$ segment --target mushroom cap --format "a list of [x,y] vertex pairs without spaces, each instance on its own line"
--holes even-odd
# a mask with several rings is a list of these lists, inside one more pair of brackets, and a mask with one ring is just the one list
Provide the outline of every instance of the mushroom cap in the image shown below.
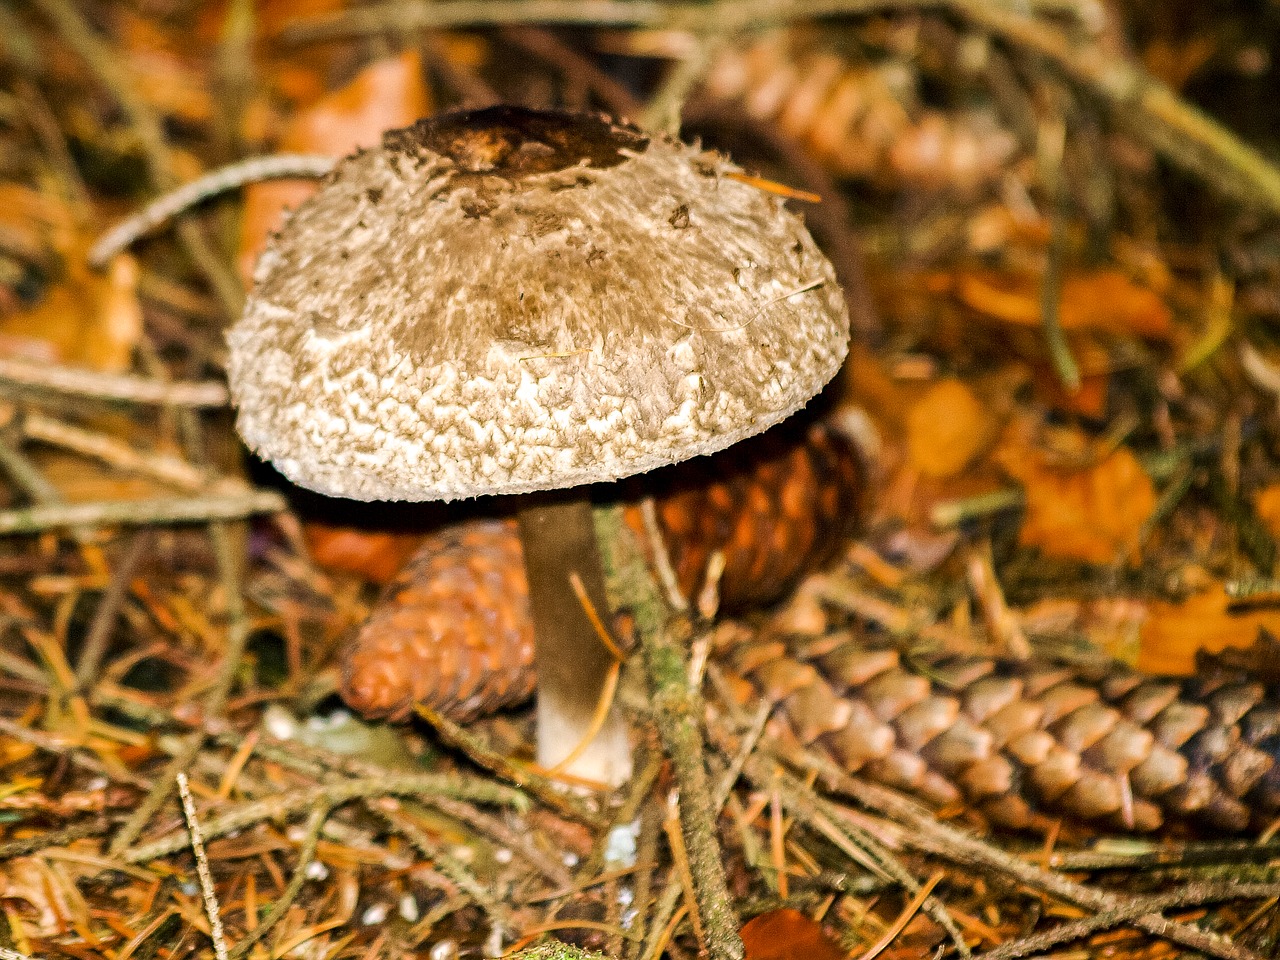
[[384,135],[382,147],[345,158],[272,240],[258,262],[253,293],[230,335],[229,381],[247,444],[296,483],[326,494],[363,500],[430,500],[553,489],[619,478],[722,449],[795,413],[836,373],[847,351],[849,318],[833,271],[801,221],[777,197],[730,176],[739,169],[720,155],[591,115],[496,107],[435,117]]

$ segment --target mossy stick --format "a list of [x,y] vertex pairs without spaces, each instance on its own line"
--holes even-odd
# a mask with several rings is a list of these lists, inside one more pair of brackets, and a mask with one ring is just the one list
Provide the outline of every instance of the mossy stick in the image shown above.
[[597,508],[595,518],[611,605],[634,616],[650,689],[652,714],[666,753],[672,762],[679,789],[680,820],[696,894],[696,902],[712,960],[741,960],[744,954],[738,920],[726,882],[716,824],[716,810],[705,765],[706,750],[701,723],[703,708],[701,695],[691,687],[685,653],[693,627],[684,615],[670,615],[635,537],[623,520],[620,505]]

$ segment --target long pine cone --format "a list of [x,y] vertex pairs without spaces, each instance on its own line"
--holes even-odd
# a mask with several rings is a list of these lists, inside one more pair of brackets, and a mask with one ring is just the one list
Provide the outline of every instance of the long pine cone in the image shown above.
[[[1153,678],[1113,664],[1104,673],[1043,662],[1017,663],[963,655],[905,659],[894,650],[870,649],[851,633],[837,630],[819,637],[750,637],[720,652],[742,700],[774,703],[784,732],[810,748],[824,751],[845,769],[912,793],[938,806],[964,800],[1002,827],[1043,830],[1054,813],[1140,831],[1157,830],[1169,815],[1232,831],[1257,825],[1280,810],[1280,702],[1240,671],[1213,667],[1190,679]],[[419,702],[460,720],[525,699],[534,690],[533,641],[521,550],[514,522],[486,521],[448,528],[430,536],[390,586],[346,658],[343,694],[349,704],[367,716],[404,719]],[[838,436],[816,425],[798,446],[767,433],[749,458],[730,451],[657,479],[658,518],[682,589],[689,597],[699,590],[712,552],[726,553],[720,592],[724,607],[741,608],[777,599],[839,547],[855,517],[861,475],[854,451]]]
[[964,800],[999,825],[1015,829],[1046,829],[1050,812],[1143,832],[1160,828],[1168,815],[1231,831],[1262,825],[1280,809],[1280,701],[1242,671],[1209,664],[1194,678],[1152,677],[1115,663],[1094,669],[1040,661],[1019,662],[972,656],[905,658],[895,650],[873,649],[845,630],[818,637],[754,639],[735,645],[726,657],[741,700],[775,703],[790,735],[806,746],[824,751],[845,770],[911,792],[939,807]]

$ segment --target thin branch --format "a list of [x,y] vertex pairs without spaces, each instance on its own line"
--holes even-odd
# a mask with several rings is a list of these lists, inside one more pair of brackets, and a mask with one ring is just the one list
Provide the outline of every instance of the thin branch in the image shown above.
[[84,527],[170,525],[242,519],[257,514],[281,512],[289,508],[282,494],[266,489],[232,493],[218,493],[188,498],[164,498],[149,500],[102,501],[67,504],[55,504],[0,511],[0,536],[34,534],[57,529]]
[[104,268],[114,256],[184,212],[221,194],[253,183],[276,179],[317,179],[333,170],[336,160],[330,156],[306,154],[280,154],[250,158],[216,169],[160,197],[101,236],[89,251],[88,263],[98,269]]
[[152,450],[141,450],[120,439],[106,434],[84,429],[40,413],[31,412],[21,419],[21,429],[26,439],[43,443],[98,460],[120,471],[147,476],[186,492],[200,491],[210,485],[210,479],[205,473],[184,459]]
[[146,532],[140,532],[133,537],[126,552],[113,571],[108,588],[99,601],[85,639],[76,670],[76,691],[82,691],[88,688],[96,678],[124,600],[129,591],[134,574],[152,540]]
[[273,903],[268,913],[254,929],[246,934],[231,953],[229,960],[241,960],[283,917],[296,898],[307,878],[307,868],[314,859],[322,828],[332,809],[331,805],[319,800],[312,809],[299,852],[298,861],[289,882],[281,896]]
[[1081,386],[1080,368],[1073,354],[1061,321],[1061,304],[1063,263],[1067,249],[1067,230],[1069,194],[1061,169],[1067,134],[1066,122],[1059,118],[1043,127],[1040,137],[1039,148],[1046,191],[1049,197],[1051,233],[1041,285],[1041,324],[1047,350],[1060,382],[1069,393],[1075,393]]
[[499,925],[509,932],[513,929],[512,919],[509,911],[460,859],[454,856],[434,839],[408,815],[414,811],[413,805],[406,805],[406,810],[383,809],[381,804],[367,803],[368,807],[386,821],[392,829],[401,834],[446,877],[483,909]]
[[720,28],[749,29],[785,23],[791,20],[917,8],[922,4],[908,0],[738,0],[722,9],[706,3],[667,3],[650,0],[438,0],[434,2],[385,2],[287,23],[279,38],[284,44],[298,44],[381,34],[391,30],[408,31],[432,28],[535,23],[622,28],[632,27],[703,31]]
[[[695,34],[694,48],[687,57],[672,66],[659,88],[645,107],[638,121],[641,127],[664,132],[672,136],[679,136],[684,105],[692,92],[701,82],[719,51],[725,46],[732,34],[729,30],[716,27]],[[714,10],[732,5],[721,2],[715,5]]]
[[[465,777],[454,774],[390,774],[385,776],[347,780],[325,785],[295,790],[238,805],[204,822],[202,826],[206,838],[218,837],[269,819],[277,819],[315,808],[317,804],[336,807],[354,800],[390,796],[440,795],[487,804],[509,806],[518,810],[528,809],[527,799],[516,790],[475,777]],[[188,844],[185,832],[180,830],[123,852],[121,859],[130,864],[146,863],[182,849]]]
[[4,438],[0,436],[0,469],[28,499],[39,505],[52,505],[60,503],[62,499],[60,492],[43,474],[20,449],[9,444]]
[[1045,932],[1006,942],[981,955],[977,960],[1014,960],[1029,955],[1046,953],[1057,945],[1075,940],[1134,921],[1145,914],[1160,913],[1169,909],[1185,909],[1215,902],[1251,899],[1268,899],[1280,896],[1280,885],[1273,883],[1244,883],[1237,880],[1210,884],[1193,884],[1166,894],[1134,897],[1126,905],[1078,920],[1062,923]]
[[586,807],[575,798],[569,795],[554,781],[513,761],[494,750],[478,736],[435,711],[420,705],[415,712],[434,728],[444,743],[463,752],[477,765],[514,784],[549,808],[575,821],[597,828],[603,828],[607,823],[604,817]]
[[[1128,898],[1079,883],[1004,852],[976,837],[940,822],[916,802],[899,795],[890,789],[849,776],[826,758],[806,752],[804,762],[815,768],[831,788],[907,827],[904,839],[923,851],[944,856],[966,867],[984,867],[1008,876],[1030,888],[1075,906],[1096,911],[1118,910],[1125,906]],[[1133,918],[1131,925],[1187,948],[1224,960],[1259,960],[1258,955],[1221,936],[1163,916],[1156,912],[1149,912]]]
[[419,801],[438,810],[474,830],[483,833],[520,856],[552,882],[563,888],[573,885],[573,876],[564,865],[537,845],[528,833],[520,829],[513,829],[497,817],[484,812],[471,804],[441,796],[422,796]]
[[564,42],[549,31],[529,26],[512,26],[502,30],[499,35],[503,40],[539,57],[557,68],[570,80],[592,92],[618,119],[634,119],[640,115],[642,106],[629,89],[602,69],[592,60]]
[[702,728],[704,710],[700,692],[692,688],[685,654],[692,629],[686,616],[669,614],[637,540],[623,519],[621,506],[597,508],[595,517],[612,607],[632,610],[643,653],[650,694],[651,711],[667,756],[671,759],[679,789],[679,815],[695,889],[697,908],[705,933],[711,960],[741,960],[744,948],[738,932],[740,924],[726,880],[717,829],[717,815],[705,763],[706,752]]
[[[232,553],[231,538],[224,524],[213,523],[209,530],[226,605],[227,631],[222,660],[204,704],[205,721],[221,716],[232,688],[250,631],[248,618],[244,603],[241,565]],[[194,760],[205,740],[205,730],[201,728],[189,734],[166,766],[164,773],[112,840],[109,850],[112,855],[120,855],[135,841],[150,820],[168,798],[170,787]]]
[[[150,181],[155,188],[165,190],[175,185],[171,155],[160,118],[152,107],[138,95],[122,61],[93,30],[71,0],[31,0],[54,26],[65,45],[79,57],[120,106],[139,142],[146,162]],[[179,227],[179,236],[187,253],[204,275],[229,316],[239,315],[244,291],[228,266],[216,253],[195,223],[185,220]]]
[[0,389],[25,389],[42,390],[95,400],[178,407],[223,408],[229,406],[229,394],[225,384],[215,381],[193,382],[167,382],[125,374],[110,374],[79,368],[35,363],[9,358],[0,358]]
[[189,831],[190,843],[196,861],[198,877],[208,920],[210,924],[210,935],[214,948],[216,960],[227,960],[227,951],[217,896],[204,844],[199,821],[186,774],[180,771],[175,778],[186,823]]

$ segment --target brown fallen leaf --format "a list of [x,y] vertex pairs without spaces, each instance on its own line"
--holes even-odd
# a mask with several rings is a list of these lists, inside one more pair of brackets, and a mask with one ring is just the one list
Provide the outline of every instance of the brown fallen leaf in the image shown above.
[[932,385],[912,407],[908,417],[908,452],[911,463],[924,475],[938,477],[950,476],[958,473],[971,463],[992,438],[996,426],[988,410],[968,385],[956,378],[945,378]]
[[[907,441],[913,436],[912,417],[930,388],[917,381],[897,380],[884,360],[856,344],[852,347],[837,388],[844,404],[861,412],[874,427],[873,458],[881,479],[870,505],[877,522],[902,521],[922,529],[931,529],[932,509],[940,502],[961,500],[998,490],[1005,483],[1002,475],[985,457],[967,458],[963,469],[943,476],[927,473],[914,460]],[[999,397],[1012,395],[1018,381],[1013,371],[1005,371],[981,386],[984,401],[989,401],[985,414],[994,433],[997,422],[1007,416]],[[985,449],[989,440],[984,436],[981,447]]]
[[745,951],[746,960],[843,960],[846,952],[827,935],[820,924],[797,910],[790,908],[780,908],[759,915],[744,924],[740,931]]
[[1235,648],[1248,647],[1258,640],[1260,629],[1280,636],[1280,611],[1272,609],[1234,609],[1223,584],[1215,584],[1203,591],[1192,595],[1180,602],[1151,601],[1148,605],[1148,616],[1141,629],[1137,668],[1148,673],[1189,674],[1196,670],[1196,654],[1200,651],[1215,653],[1229,647]]
[[[1063,281],[1059,306],[1059,319],[1064,331],[1092,330],[1131,334],[1154,339],[1165,339],[1171,335],[1172,313],[1159,294],[1137,284],[1118,270],[1100,270],[1068,275]],[[968,271],[935,282],[950,290],[957,299],[980,314],[995,320],[1023,326],[1039,326],[1043,320],[1041,277],[1033,272],[1014,272]]]
[[[1107,565],[1122,557],[1136,564],[1140,534],[1156,505],[1154,486],[1133,452],[1122,446],[1094,461],[1074,464],[1055,459],[1050,452],[1021,438],[1007,438],[994,457],[1007,474],[1023,484],[1026,508],[1020,534],[1021,544],[1037,548],[1047,556]],[[1074,438],[1081,447],[1089,445],[1082,433]]]
[[423,541],[423,535],[419,533],[365,530],[316,522],[307,522],[304,526],[304,533],[315,564],[326,569],[355,574],[380,585],[388,584],[398,571]]
[[124,372],[132,366],[133,354],[142,334],[142,312],[137,293],[138,270],[135,261],[126,254],[117,255],[105,275],[94,273],[84,266],[82,253],[67,260],[67,277],[50,289],[33,305],[0,317],[0,337],[17,343],[27,340],[43,343],[46,349],[36,350],[34,345],[12,351],[25,356],[45,355],[57,361],[107,372]]

